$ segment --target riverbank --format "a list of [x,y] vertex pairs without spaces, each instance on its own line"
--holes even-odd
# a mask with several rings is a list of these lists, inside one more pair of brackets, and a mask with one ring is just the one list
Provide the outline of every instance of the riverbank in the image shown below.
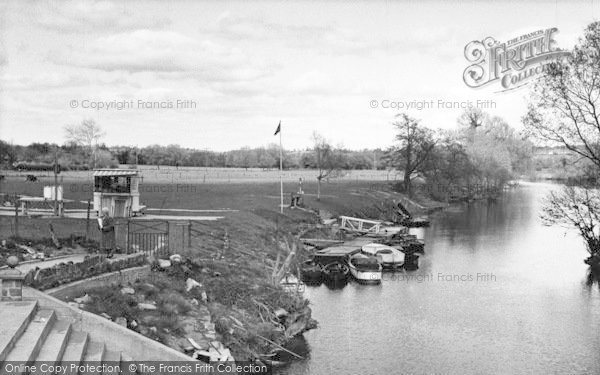
[[[324,238],[333,236],[331,231],[321,226],[323,221],[343,215],[380,220],[395,221],[397,213],[397,203],[401,203],[414,214],[423,214],[447,205],[424,198],[410,199],[392,190],[391,183],[380,181],[334,181],[323,183],[321,197],[317,199],[315,183],[304,183],[304,205],[299,208],[279,210],[279,184],[208,184],[177,192],[172,189],[166,194],[157,189],[143,195],[144,203],[151,207],[167,209],[231,209],[224,219],[212,222],[198,222],[194,224],[195,232],[188,249],[170,249],[186,258],[185,268],[176,268],[140,277],[136,285],[119,285],[109,288],[82,289],[64,299],[68,301],[88,293],[95,300],[115,302],[104,307],[100,304],[92,304],[89,308],[98,314],[109,313],[109,307],[127,306],[133,299],[120,293],[123,287],[134,287],[139,298],[159,298],[158,303],[161,307],[161,317],[144,318],[128,308],[117,310],[129,322],[135,320],[137,331],[181,351],[189,345],[186,339],[186,322],[196,309],[193,299],[202,300],[202,295],[189,295],[184,286],[188,277],[201,284],[217,339],[230,349],[237,361],[263,358],[296,341],[295,337],[316,327],[309,301],[299,294],[291,294],[280,288],[279,281],[287,272],[297,274],[299,263],[308,257],[298,240],[301,235]],[[295,191],[297,184],[285,184],[285,191]],[[173,301],[167,295],[177,298],[171,311],[166,306]],[[152,285],[161,291],[152,295]],[[147,285],[138,292],[138,285]],[[289,194],[284,199],[289,204]]]
[[508,190],[496,201],[479,201],[457,204],[429,215],[431,226],[414,232],[423,236],[427,252],[421,257],[418,270],[408,273],[385,274],[380,287],[350,283],[342,289],[333,290],[324,285],[307,288],[305,295],[310,300],[314,318],[320,322],[319,329],[307,332],[304,336],[311,351],[310,359],[296,361],[276,374],[285,375],[341,373],[390,374],[401,370],[406,373],[422,374],[427,373],[462,374],[495,373],[499,367],[506,373],[542,373],[549,371],[567,373],[599,373],[598,332],[600,317],[600,283],[588,281],[588,266],[581,261],[588,255],[577,233],[544,226],[538,218],[543,198],[553,186],[549,184],[523,183],[519,188]]

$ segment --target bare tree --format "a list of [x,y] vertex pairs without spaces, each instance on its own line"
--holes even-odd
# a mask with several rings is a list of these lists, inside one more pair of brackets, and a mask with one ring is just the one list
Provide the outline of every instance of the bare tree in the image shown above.
[[333,176],[341,167],[341,161],[339,155],[336,155],[336,151],[324,137],[315,131],[312,136],[314,144],[313,148],[315,153],[315,160],[318,171],[317,180],[317,200],[320,200],[321,188],[321,183],[323,179]]
[[563,60],[550,64],[549,68],[533,87],[527,115],[523,119],[526,129],[537,139],[550,143],[561,144],[574,153],[591,161],[600,169],[600,22],[594,22],[587,27],[582,38],[571,54]]
[[585,187],[577,187],[567,186],[559,192],[552,192],[545,200],[542,217],[545,223],[551,225],[558,225],[569,228],[576,227],[581,236],[584,240],[588,251],[592,257],[596,256],[600,256],[600,237],[599,233],[600,225],[600,192],[596,189]]
[[68,141],[84,147],[88,149],[92,163],[92,168],[95,168],[96,164],[96,150],[99,142],[105,134],[99,125],[92,119],[82,120],[81,124],[72,125],[68,125],[64,127],[66,139]]
[[466,108],[459,118],[458,123],[464,127],[475,129],[481,126],[485,123],[488,118],[487,114],[479,108],[474,106],[471,106]]
[[[551,64],[545,73],[533,87],[528,112],[523,120],[527,130],[537,139],[550,144],[561,144],[583,159],[591,162],[595,167],[593,173],[598,174],[600,168],[600,22],[593,22],[585,29],[584,34],[570,56]],[[598,230],[600,209],[600,193],[597,188],[585,187],[565,187],[561,193],[552,193],[548,199],[544,208],[544,219],[550,224],[575,226],[584,240],[591,255],[586,262],[591,265],[600,265],[600,234]]]
[[416,119],[412,118],[405,114],[400,114],[396,116],[397,120],[392,125],[396,127],[398,131],[396,138],[400,145],[393,147],[390,151],[390,157],[394,165],[399,169],[403,170],[404,174],[403,180],[405,192],[410,196],[412,195],[412,188],[411,177],[413,173],[419,169],[428,158],[435,146],[435,142],[432,133],[429,129],[422,127]]

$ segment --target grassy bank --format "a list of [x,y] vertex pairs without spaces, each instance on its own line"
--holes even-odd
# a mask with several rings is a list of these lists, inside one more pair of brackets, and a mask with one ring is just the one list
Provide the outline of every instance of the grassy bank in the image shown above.
[[[391,184],[384,181],[338,180],[323,183],[319,200],[316,195],[316,181],[307,181],[303,184],[304,196],[304,209],[286,209],[279,213],[279,183],[231,183],[193,184],[182,190],[182,185],[145,180],[141,200],[149,207],[166,209],[231,209],[236,211],[223,214],[224,219],[212,222],[194,222],[190,247],[172,243],[170,252],[181,254],[185,260],[182,266],[142,277],[132,287],[136,290],[135,297],[120,294],[120,287],[81,290],[65,300],[88,293],[96,301],[107,301],[108,305],[92,303],[86,308],[97,313],[109,313],[113,305],[117,314],[137,323],[136,330],[179,350],[186,345],[185,338],[198,311],[193,299],[200,300],[202,296],[186,292],[184,286],[188,277],[202,284],[207,296],[207,306],[220,341],[231,349],[236,359],[241,360],[259,357],[277,349],[277,345],[285,345],[295,336],[315,327],[309,304],[301,295],[291,294],[281,288],[278,282],[284,272],[297,273],[299,264],[309,256],[298,241],[298,237],[305,236],[326,238],[332,235],[328,230],[314,229],[323,219],[344,215],[383,220],[393,220],[395,216],[395,203],[401,202],[414,213],[422,213],[442,205],[422,197],[411,200],[392,190]],[[65,238],[66,232],[85,232],[85,220],[64,219],[69,225],[54,225],[61,231],[60,236]],[[70,199],[87,199],[91,193],[80,187],[64,183]],[[157,302],[157,312],[140,314],[133,306],[147,300]],[[289,203],[289,193],[297,191],[297,183],[284,183],[285,202]],[[39,236],[47,236],[46,227],[40,228]],[[9,231],[4,228],[1,235],[6,236]],[[20,186],[15,183],[11,188],[19,190]],[[10,222],[11,217],[4,217],[4,221]]]

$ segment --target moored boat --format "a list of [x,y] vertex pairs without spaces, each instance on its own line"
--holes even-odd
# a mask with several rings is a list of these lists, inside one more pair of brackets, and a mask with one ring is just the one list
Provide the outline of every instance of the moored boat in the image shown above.
[[408,227],[403,225],[401,226],[382,226],[379,232],[387,234],[396,235],[408,234]]
[[348,278],[350,273],[348,266],[340,262],[333,262],[328,264],[323,267],[323,274],[325,281],[335,283],[345,282]]
[[424,253],[424,249],[425,245],[423,241],[419,239],[414,235],[406,235],[402,236],[396,236],[391,240],[386,242],[387,245],[398,246],[402,248],[402,252],[407,254],[418,253]]
[[375,243],[371,243],[362,246],[362,251],[364,254],[377,257],[383,268],[384,269],[391,269],[389,270],[397,269],[403,266],[405,259],[405,254],[401,251],[393,247],[382,244]]
[[303,262],[300,268],[302,281],[313,284],[317,284],[322,281],[323,273],[323,269],[321,265],[317,263],[313,260],[308,260]]
[[281,279],[280,284],[286,291],[291,292],[300,292],[304,291],[304,284],[294,275],[290,273],[288,273]]
[[369,256],[361,253],[349,256],[348,262],[348,266],[352,275],[358,282],[370,284],[377,284],[381,283],[382,273],[382,267],[377,258],[373,256]]
[[418,263],[419,257],[417,254],[411,253],[413,254],[407,254],[405,258],[404,268],[405,270],[410,271],[416,270],[419,268]]

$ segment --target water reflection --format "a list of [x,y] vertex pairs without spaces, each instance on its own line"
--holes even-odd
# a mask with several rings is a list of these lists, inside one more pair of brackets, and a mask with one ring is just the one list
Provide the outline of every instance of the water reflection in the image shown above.
[[420,261],[420,269],[401,277],[383,280],[382,285],[374,287],[350,283],[343,289],[331,290],[324,285],[307,289],[306,294],[312,303],[313,315],[320,323],[320,328],[305,334],[311,349],[310,357],[280,370],[281,374],[314,374],[337,373],[361,374],[424,373],[600,373],[600,297],[598,277],[591,274],[583,261],[588,255],[580,238],[575,233],[554,227],[543,227],[539,218],[541,199],[553,185],[530,184],[510,192],[495,202],[480,202],[458,206],[433,215],[431,226],[421,232],[426,244],[426,252]]
[[590,267],[588,271],[588,272],[586,280],[586,286],[590,287],[591,290],[594,286],[599,290],[600,290],[600,271],[596,270],[595,270]]

